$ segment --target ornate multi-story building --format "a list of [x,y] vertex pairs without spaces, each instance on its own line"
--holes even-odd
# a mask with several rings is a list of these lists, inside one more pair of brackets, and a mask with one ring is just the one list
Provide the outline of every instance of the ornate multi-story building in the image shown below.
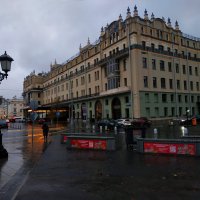
[[[200,114],[200,39],[185,34],[181,32],[177,20],[173,28],[169,17],[166,23],[164,18],[157,18],[152,14],[149,19],[146,9],[142,19],[138,14],[136,5],[132,15],[128,7],[126,19],[123,20],[120,14],[119,19],[102,28],[99,40],[92,44],[88,41],[87,45],[83,47],[80,44],[79,53],[62,64],[52,64],[50,70],[47,74],[33,75],[39,79],[36,83],[37,87],[29,81],[33,79],[29,75],[24,82],[24,92],[25,98],[28,102],[32,99],[38,99],[43,108],[52,108],[61,109],[65,112],[67,117],[82,118],[82,119],[93,118],[128,118],[144,116],[151,118],[169,118],[175,116],[185,115],[186,111],[190,110],[190,114]],[[34,96],[34,92],[41,96],[39,100],[38,95]]]

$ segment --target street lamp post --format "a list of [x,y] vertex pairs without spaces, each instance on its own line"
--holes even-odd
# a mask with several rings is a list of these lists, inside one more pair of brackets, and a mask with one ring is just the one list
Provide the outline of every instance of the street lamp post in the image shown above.
[[[2,71],[5,73],[0,72],[0,84],[2,80],[4,80],[5,77],[7,80],[8,74],[8,73],[11,69],[11,62],[14,61],[8,54],[7,56],[6,50],[4,54],[0,56],[0,60]],[[4,147],[2,143],[2,139],[1,126],[0,128],[0,158],[6,158],[8,157],[8,153],[6,149]]]

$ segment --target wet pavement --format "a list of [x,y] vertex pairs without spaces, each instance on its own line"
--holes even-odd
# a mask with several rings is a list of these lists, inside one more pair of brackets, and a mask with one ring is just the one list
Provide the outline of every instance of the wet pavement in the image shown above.
[[[0,200],[24,200],[31,199],[38,200],[46,198],[50,199],[75,199],[113,199],[117,200],[126,199],[134,200],[163,199],[182,199],[199,199],[200,195],[200,157],[178,156],[154,155],[140,154],[133,151],[127,151],[125,147],[120,150],[111,152],[86,150],[67,150],[65,145],[60,143],[60,138],[59,134],[51,137],[51,142],[44,145],[41,130],[37,128],[37,133],[34,137],[34,141],[32,145],[31,130],[27,136],[27,131],[15,132],[20,134],[11,134],[3,137],[4,146],[9,153],[8,160],[0,160],[1,173],[0,180]],[[156,126],[158,130],[158,138],[171,137],[178,138],[182,136],[181,127],[170,127],[164,124],[158,125],[157,124],[146,131],[146,137],[153,137],[153,130]],[[189,135],[195,135],[200,133],[200,126],[188,127]],[[140,131],[135,129],[135,136],[140,138]]]
[[79,199],[92,200],[109,200],[113,199],[118,200],[124,199],[135,200],[163,200],[175,199],[186,200],[199,199],[200,195],[200,162],[199,158],[193,157],[184,157],[153,155],[147,155],[139,154],[133,151],[120,150],[112,152],[84,150],[66,150],[66,145],[61,145],[59,136],[54,136],[51,144],[47,149],[44,154],[28,176],[28,178],[15,198],[17,200],[36,200],[48,199],[53,200],[57,199],[81,200]]

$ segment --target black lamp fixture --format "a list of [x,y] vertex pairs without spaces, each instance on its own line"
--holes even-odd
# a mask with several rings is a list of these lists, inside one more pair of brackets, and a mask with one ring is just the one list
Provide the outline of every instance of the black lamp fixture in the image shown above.
[[[0,84],[2,80],[4,80],[5,77],[7,80],[8,73],[11,69],[11,62],[14,61],[9,55],[8,56],[5,50],[5,53],[2,55],[0,57],[1,66],[2,70],[4,73],[0,72]],[[2,139],[1,126],[0,129],[0,159],[2,158],[6,158],[8,157],[8,153],[6,149],[4,147],[2,143]]]
[[5,73],[0,72],[0,84],[2,80],[4,80],[5,77],[7,80],[8,75],[8,73],[11,69],[11,62],[14,61],[13,58],[11,58],[8,54],[7,56],[6,50],[4,54],[0,56],[0,60],[2,71]]

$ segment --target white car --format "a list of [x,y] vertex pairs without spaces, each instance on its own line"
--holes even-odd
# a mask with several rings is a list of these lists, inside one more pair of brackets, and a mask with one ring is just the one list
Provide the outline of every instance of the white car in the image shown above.
[[131,125],[131,121],[128,119],[119,119],[116,121],[118,126],[121,127],[123,127]]

